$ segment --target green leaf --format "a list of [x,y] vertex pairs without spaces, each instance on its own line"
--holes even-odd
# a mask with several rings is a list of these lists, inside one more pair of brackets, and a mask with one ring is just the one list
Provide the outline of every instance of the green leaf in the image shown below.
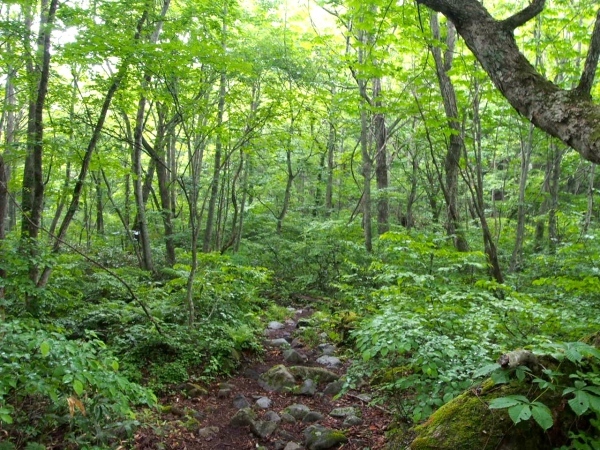
[[13,422],[13,420],[11,416],[7,414],[0,414],[0,421],[4,422],[8,424],[12,424]]
[[43,357],[45,357],[49,355],[50,351],[50,344],[46,341],[45,341],[40,344],[40,350]]
[[550,429],[553,425],[553,420],[551,412],[549,408],[545,405],[541,403],[537,402],[532,402],[532,415],[535,421],[545,430]]
[[526,404],[521,403],[508,409],[508,413],[512,420],[516,424],[522,421],[528,420],[532,414],[530,406]]
[[588,394],[582,391],[576,391],[574,398],[569,400],[568,402],[574,412],[579,416],[586,412],[589,408],[589,401]]
[[73,384],[73,388],[76,394],[79,396],[83,393],[83,389],[84,389],[82,382],[78,380],[74,380]]
[[492,399],[489,403],[489,408],[492,409],[498,409],[511,407],[522,403],[522,402],[514,398],[510,397],[500,397],[498,398]]
[[600,413],[600,397],[599,397],[595,395],[590,395],[588,396],[590,407],[590,409],[596,412],[596,413]]
[[485,366],[474,372],[473,377],[476,378],[488,375],[501,367],[498,363],[492,363],[494,364],[489,364]]

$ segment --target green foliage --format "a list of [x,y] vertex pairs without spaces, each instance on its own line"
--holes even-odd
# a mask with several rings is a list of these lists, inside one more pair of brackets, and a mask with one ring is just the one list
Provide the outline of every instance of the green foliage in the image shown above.
[[68,441],[81,445],[106,445],[119,434],[130,433],[137,424],[132,406],[141,404],[152,405],[157,401],[152,392],[128,380],[119,373],[119,363],[91,331],[84,340],[67,340],[62,334],[41,329],[21,321],[0,322],[0,335],[2,342],[0,353],[0,420],[11,438],[18,440],[31,440],[55,433],[63,434]]
[[[531,381],[538,386],[534,389],[526,388],[535,399],[531,400],[522,395],[511,395],[493,399],[489,404],[489,409],[506,409],[514,424],[533,418],[537,424],[545,430],[551,428],[555,421],[551,409],[539,399],[548,391],[559,392],[565,397],[570,408],[577,417],[587,416],[594,436],[589,432],[569,433],[573,442],[571,448],[595,448],[588,444],[595,442],[600,435],[600,369],[600,351],[595,347],[583,342],[568,342],[564,343],[550,343],[533,350],[542,355],[549,355],[559,364],[556,369],[545,368],[539,377],[526,368],[519,367],[508,370],[490,365],[478,372],[483,376],[491,372],[492,378],[497,384],[508,382],[511,375],[516,375],[519,383]],[[561,365],[570,364],[567,373],[561,373]]]

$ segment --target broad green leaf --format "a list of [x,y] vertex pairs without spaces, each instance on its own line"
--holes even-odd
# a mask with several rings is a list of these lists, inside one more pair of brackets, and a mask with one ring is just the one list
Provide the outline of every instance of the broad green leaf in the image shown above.
[[50,351],[50,344],[46,341],[45,341],[40,344],[40,350],[43,357],[45,357],[49,355]]
[[528,420],[531,416],[531,409],[529,405],[523,403],[510,407],[508,410],[509,415],[515,424],[516,424],[522,421]]
[[13,422],[13,420],[11,416],[7,414],[0,414],[0,421],[4,422],[8,424],[12,424]]
[[600,413],[600,397],[595,395],[588,395],[589,404],[590,408],[591,409],[597,413]]
[[473,377],[477,378],[479,377],[486,376],[493,372],[501,367],[498,363],[492,363],[494,364],[489,364],[485,366],[474,372]]
[[73,388],[76,394],[79,396],[83,393],[83,384],[78,380],[74,380],[73,384]]
[[489,408],[492,409],[497,409],[506,408],[517,405],[517,404],[521,404],[522,402],[516,399],[509,397],[500,397],[498,398],[492,399],[489,403]]
[[568,402],[574,412],[579,416],[586,412],[589,408],[589,399],[588,394],[582,391],[576,391],[574,398],[569,400]]
[[553,425],[553,420],[552,415],[550,410],[547,406],[543,404],[535,401],[532,405],[532,415],[535,421],[545,430],[550,429]]

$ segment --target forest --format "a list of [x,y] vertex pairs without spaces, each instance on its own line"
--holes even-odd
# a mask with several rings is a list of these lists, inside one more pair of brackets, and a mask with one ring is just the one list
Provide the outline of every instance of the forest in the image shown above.
[[[600,449],[600,172],[600,86],[595,75],[600,54],[600,8],[596,0],[66,0],[2,0],[0,14],[0,450],[89,449],[414,449]],[[275,403],[269,417],[295,415],[279,401],[314,406],[317,425],[271,420],[256,406],[242,406],[229,425],[230,394],[256,394],[258,387],[240,390],[259,366],[258,380]],[[354,424],[314,405],[361,408]],[[264,375],[277,367],[293,384],[279,391],[268,384]],[[333,395],[305,392],[333,378],[340,386]],[[322,368],[306,360],[321,352],[341,365]],[[325,431],[336,434],[331,443],[316,442]],[[286,368],[296,348],[297,366]]]

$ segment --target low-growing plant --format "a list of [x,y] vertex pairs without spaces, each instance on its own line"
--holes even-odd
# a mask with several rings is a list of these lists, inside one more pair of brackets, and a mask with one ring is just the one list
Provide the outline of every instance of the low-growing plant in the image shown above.
[[119,363],[91,331],[83,340],[67,340],[61,333],[42,330],[34,323],[11,321],[0,323],[0,339],[2,343],[0,350],[0,423],[9,440],[14,442],[33,441],[40,436],[54,436],[80,445],[106,445],[118,436],[131,433],[137,424],[132,406],[141,404],[153,405],[157,400],[151,391],[129,381],[119,373]]

